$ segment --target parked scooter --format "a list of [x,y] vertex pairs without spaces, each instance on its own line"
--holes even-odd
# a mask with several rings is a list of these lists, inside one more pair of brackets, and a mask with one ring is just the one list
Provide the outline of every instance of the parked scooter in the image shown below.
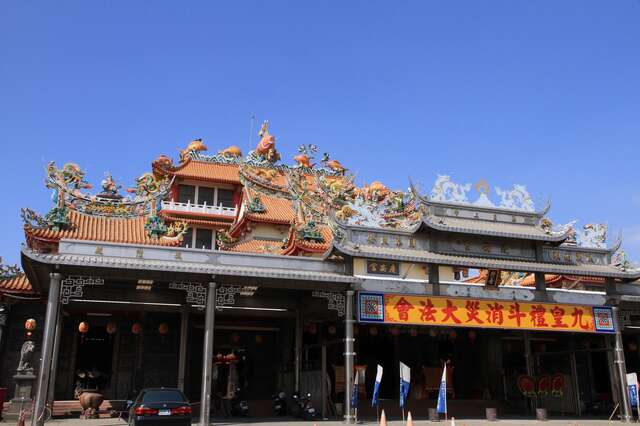
[[231,412],[232,416],[241,417],[248,417],[249,407],[248,402],[242,398],[241,391],[240,387],[237,387],[233,397],[231,401]]
[[311,398],[311,394],[307,393],[304,397],[300,397],[299,392],[294,392],[293,397],[294,403],[292,409],[292,415],[301,418],[305,420],[312,420],[317,418],[317,413],[315,409],[312,404]]
[[281,391],[272,397],[273,403],[274,414],[278,416],[287,416],[287,409],[286,394]]

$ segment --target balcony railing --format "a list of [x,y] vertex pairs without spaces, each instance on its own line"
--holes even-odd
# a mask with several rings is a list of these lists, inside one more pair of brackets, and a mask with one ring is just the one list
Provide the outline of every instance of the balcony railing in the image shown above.
[[237,209],[236,207],[228,207],[203,204],[182,203],[171,200],[172,201],[162,201],[162,209],[170,211],[183,212],[207,214],[229,216],[235,216]]

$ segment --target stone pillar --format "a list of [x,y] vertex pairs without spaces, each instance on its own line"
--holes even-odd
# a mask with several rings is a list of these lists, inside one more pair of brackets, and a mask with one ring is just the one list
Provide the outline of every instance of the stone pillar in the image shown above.
[[432,264],[428,264],[428,281],[430,285],[431,283],[432,289],[432,294],[435,296],[439,296],[440,294],[439,266],[439,264],[430,263]]
[[295,333],[295,346],[294,361],[295,365],[294,378],[294,392],[300,392],[300,381],[301,367],[302,357],[303,335],[303,319],[301,310],[297,308],[296,312]]
[[345,387],[344,416],[346,424],[351,424],[355,423],[355,417],[351,405],[353,380],[354,360],[355,355],[354,348],[354,338],[353,325],[354,321],[353,314],[353,301],[354,291],[350,290],[346,292],[345,329],[345,350],[344,354],[345,360],[345,381],[344,379]]
[[51,367],[51,372],[48,380],[48,384],[47,403],[51,405],[53,403],[55,396],[55,386],[59,354],[60,349],[61,331],[63,326],[62,321],[61,309],[60,308],[57,316],[55,336],[53,346],[53,351]]
[[60,297],[61,275],[58,273],[51,273],[47,307],[45,319],[43,339],[40,364],[40,369],[37,380],[37,388],[32,417],[32,426],[44,426],[44,413],[47,396],[47,386],[50,374],[51,365],[55,335],[56,322],[60,303]]
[[203,358],[202,385],[201,392],[200,425],[205,426],[209,426],[210,418],[211,393],[213,358],[214,333],[215,317],[216,291],[216,282],[210,282],[208,290],[206,307],[204,331]]
[[180,334],[179,353],[178,380],[178,387],[181,391],[185,392],[185,384],[187,361],[187,357],[188,335],[190,314],[189,312],[189,308],[186,304],[182,309],[181,314]]
[[620,405],[621,421],[627,423],[631,422],[633,418],[626,378],[626,369],[623,342],[621,332],[621,327],[618,316],[618,308],[613,306],[613,318],[615,326],[615,336],[614,359],[615,369],[617,373],[617,383],[620,394]]
[[10,309],[8,304],[0,303],[0,349],[2,346],[2,341],[3,331],[6,324],[8,318],[9,310]]

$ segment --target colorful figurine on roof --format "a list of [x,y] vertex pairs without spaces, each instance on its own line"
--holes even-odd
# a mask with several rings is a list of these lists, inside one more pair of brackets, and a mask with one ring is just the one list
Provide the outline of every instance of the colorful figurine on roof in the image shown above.
[[256,165],[272,165],[280,160],[280,154],[277,152],[275,144],[275,137],[269,133],[269,121],[265,119],[258,134],[261,139],[255,149],[248,154],[247,161],[256,163]]

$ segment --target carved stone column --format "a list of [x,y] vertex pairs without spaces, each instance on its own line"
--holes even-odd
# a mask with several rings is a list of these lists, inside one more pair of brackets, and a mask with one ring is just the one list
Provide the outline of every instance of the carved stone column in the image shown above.
[[216,295],[216,282],[209,282],[206,305],[203,352],[203,360],[202,383],[201,393],[200,424],[203,426],[209,426],[210,418],[211,393],[213,358],[214,333],[215,317]]
[[45,319],[43,341],[42,346],[40,368],[37,381],[37,391],[33,409],[32,426],[44,426],[44,413],[48,390],[47,389],[48,381],[50,376],[56,325],[60,303],[60,298],[61,276],[59,273],[51,273],[47,307]]
[[345,313],[345,343],[344,347],[345,369],[345,381],[344,379],[345,387],[344,416],[346,424],[351,424],[355,423],[355,417],[351,405],[353,380],[354,360],[355,355],[354,348],[354,329],[353,325],[354,321],[353,312],[353,307],[354,291],[350,290],[346,292]]

